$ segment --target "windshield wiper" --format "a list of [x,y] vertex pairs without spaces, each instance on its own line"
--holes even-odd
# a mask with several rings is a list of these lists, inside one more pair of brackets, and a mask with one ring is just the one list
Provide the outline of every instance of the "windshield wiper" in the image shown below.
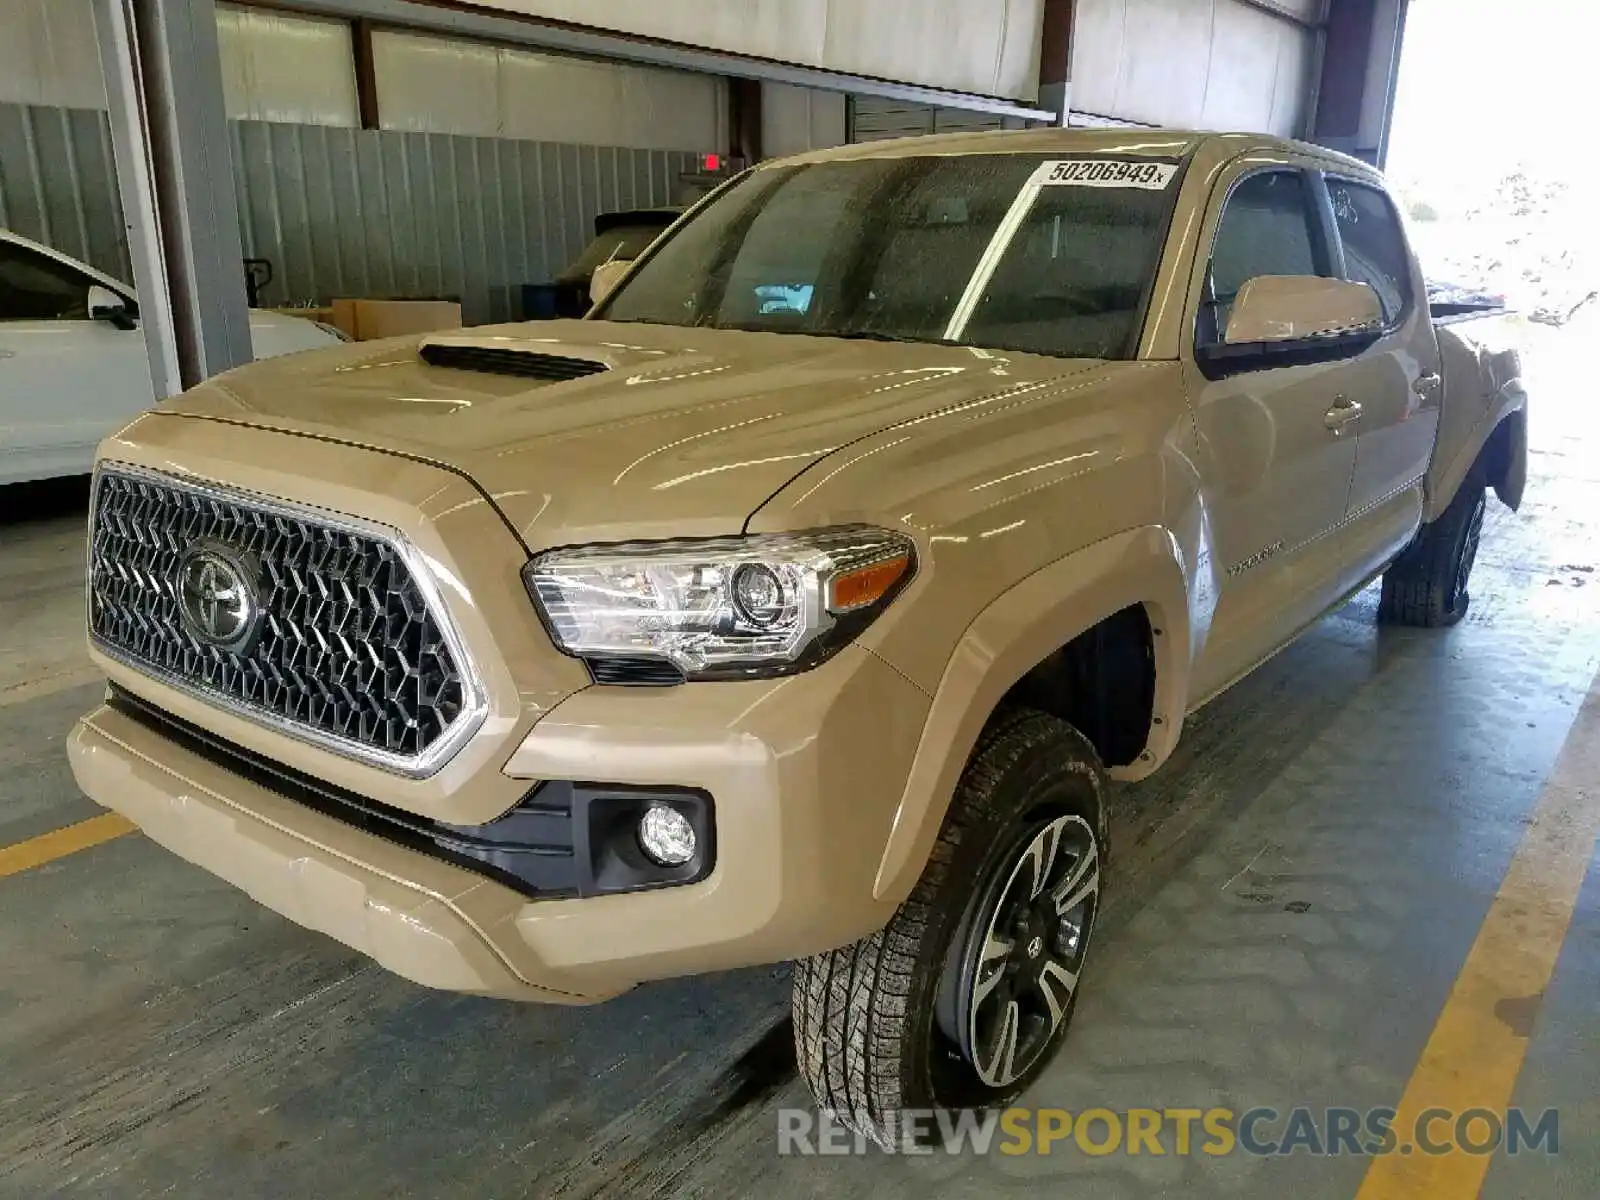
[[648,318],[608,318],[603,319],[619,323],[660,324],[673,325],[684,328],[711,328],[719,330],[759,333],[781,333],[802,336],[833,338],[843,340],[859,340],[888,343],[932,345],[956,345],[934,337],[922,338],[868,330],[801,330],[785,328],[778,324],[734,323],[665,322]]
[[856,331],[817,331],[816,336],[832,337],[847,340],[865,340],[881,342],[927,344],[937,339],[920,338],[886,333],[875,331],[860,330]]

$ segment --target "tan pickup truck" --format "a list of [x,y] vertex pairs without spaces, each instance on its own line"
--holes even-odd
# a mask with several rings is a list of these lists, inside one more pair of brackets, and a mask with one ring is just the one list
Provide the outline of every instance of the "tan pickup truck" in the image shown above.
[[1107,778],[1140,779],[1162,766],[1189,714],[1381,573],[1383,619],[1439,627],[1462,616],[1488,489],[1515,508],[1525,480],[1524,393],[1503,320],[1430,320],[1423,279],[1379,175],[1330,151],[1254,136],[1054,130],[923,138],[855,146],[762,164],[698,204],[614,284],[589,318],[361,344],[238,369],[161,406],[103,445],[93,493],[88,621],[109,696],[70,736],[81,787],[181,855],[422,985],[513,999],[589,1003],[664,977],[792,959],[799,1063],[820,1104],[883,1139],[906,1108],[998,1104],[1042,1069],[1071,1019],[1106,877]]

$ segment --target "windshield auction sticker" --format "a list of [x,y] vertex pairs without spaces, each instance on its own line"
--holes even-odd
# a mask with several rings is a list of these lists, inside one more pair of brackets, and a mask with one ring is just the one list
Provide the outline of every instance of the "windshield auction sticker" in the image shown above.
[[1104,188],[1135,188],[1147,190],[1165,190],[1178,171],[1178,164],[1160,162],[1099,159],[1078,159],[1074,160],[1055,160],[1043,162],[1033,175],[1031,182],[1036,185],[1072,186]]

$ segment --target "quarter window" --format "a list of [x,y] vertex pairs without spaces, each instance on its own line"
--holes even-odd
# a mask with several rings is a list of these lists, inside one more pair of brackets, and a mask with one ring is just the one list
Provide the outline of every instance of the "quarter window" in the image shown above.
[[89,318],[87,309],[89,281],[70,267],[22,246],[0,242],[0,321],[81,320]]
[[1247,177],[1230,193],[1217,230],[1197,338],[1204,345],[1221,341],[1235,299],[1245,284],[1256,277],[1325,275],[1314,232],[1305,179],[1298,171],[1269,171]]
[[1329,179],[1329,187],[1335,219],[1344,250],[1347,276],[1352,280],[1369,284],[1378,294],[1386,324],[1394,324],[1403,316],[1411,301],[1410,258],[1398,219],[1388,198],[1378,189],[1341,180]]

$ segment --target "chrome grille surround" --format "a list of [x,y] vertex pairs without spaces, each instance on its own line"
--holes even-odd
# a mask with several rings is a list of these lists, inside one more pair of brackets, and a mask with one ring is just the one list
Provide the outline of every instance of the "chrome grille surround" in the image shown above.
[[[98,466],[90,500],[88,620],[92,643],[110,657],[197,699],[284,735],[392,773],[422,779],[439,771],[480,728],[488,712],[487,694],[425,558],[398,529],[201,480],[110,462]],[[261,632],[239,654],[199,640],[186,629],[179,612],[178,571],[184,549],[201,538],[222,543],[260,563]]]

